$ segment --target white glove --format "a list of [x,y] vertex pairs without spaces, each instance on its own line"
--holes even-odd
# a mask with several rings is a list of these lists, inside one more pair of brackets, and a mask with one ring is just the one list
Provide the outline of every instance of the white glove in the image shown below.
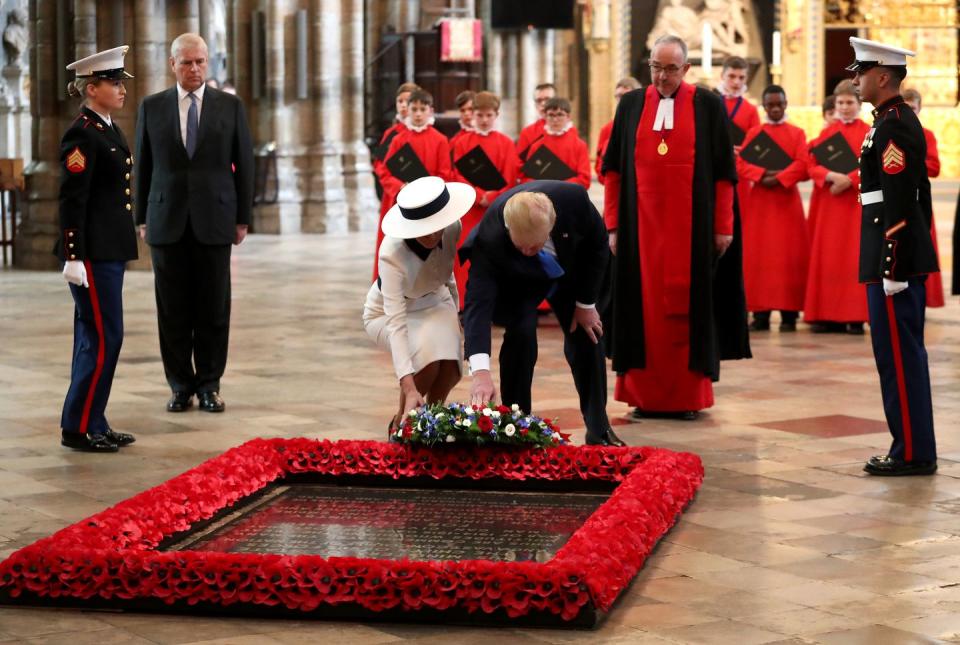
[[884,278],[883,281],[883,288],[886,296],[892,296],[908,288],[908,283],[904,281],[903,282],[891,280]]
[[83,261],[66,261],[62,274],[67,282],[79,286],[88,287],[88,280],[85,267]]

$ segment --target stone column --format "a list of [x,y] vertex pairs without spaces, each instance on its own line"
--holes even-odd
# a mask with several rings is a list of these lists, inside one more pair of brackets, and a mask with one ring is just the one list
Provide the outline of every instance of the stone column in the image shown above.
[[29,8],[29,20],[34,43],[30,50],[30,68],[34,70],[30,90],[30,100],[32,121],[31,136],[32,160],[25,169],[25,189],[21,222],[16,241],[15,260],[18,267],[30,269],[51,269],[56,267],[56,259],[51,253],[59,233],[58,217],[59,161],[59,141],[63,126],[60,111],[61,94],[64,90],[58,84],[57,34],[58,0],[31,0]]

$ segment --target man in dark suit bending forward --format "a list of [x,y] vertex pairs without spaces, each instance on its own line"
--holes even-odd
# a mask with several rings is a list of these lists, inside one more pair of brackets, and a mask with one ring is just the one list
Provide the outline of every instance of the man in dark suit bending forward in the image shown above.
[[605,358],[601,341],[603,329],[598,310],[607,294],[606,275],[610,252],[603,221],[582,186],[561,181],[534,181],[512,189],[495,199],[460,251],[462,258],[470,260],[464,315],[466,351],[473,380],[471,392],[472,403],[478,404],[495,399],[496,391],[490,372],[491,322],[506,327],[499,358],[503,402],[530,412],[532,379],[537,356],[537,306],[546,297],[564,332],[564,352],[572,372],[587,430],[587,444],[623,446],[623,442],[612,432],[605,409],[607,396]]

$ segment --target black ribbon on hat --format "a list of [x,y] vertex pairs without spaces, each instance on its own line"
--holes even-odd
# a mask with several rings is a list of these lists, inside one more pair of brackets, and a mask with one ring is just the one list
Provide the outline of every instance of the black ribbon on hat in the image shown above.
[[432,201],[422,206],[414,208],[405,208],[400,205],[399,209],[403,217],[408,220],[418,220],[423,219],[435,214],[445,207],[449,201],[450,195],[445,185],[442,192]]

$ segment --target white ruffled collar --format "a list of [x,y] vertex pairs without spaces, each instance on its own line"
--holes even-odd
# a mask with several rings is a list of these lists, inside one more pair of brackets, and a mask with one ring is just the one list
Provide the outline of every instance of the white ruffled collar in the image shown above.
[[567,133],[573,126],[573,122],[569,121],[563,129],[559,131],[553,130],[545,125],[544,129],[545,134],[553,136],[561,136]]

